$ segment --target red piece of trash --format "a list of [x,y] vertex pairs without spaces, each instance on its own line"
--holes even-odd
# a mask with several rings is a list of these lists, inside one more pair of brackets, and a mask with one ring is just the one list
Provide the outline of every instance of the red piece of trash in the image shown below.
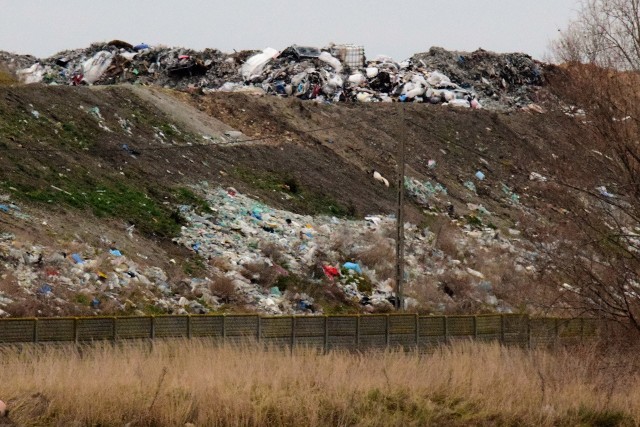
[[335,267],[329,265],[325,265],[322,267],[325,274],[328,278],[332,280],[336,277],[340,275],[340,274],[339,270]]

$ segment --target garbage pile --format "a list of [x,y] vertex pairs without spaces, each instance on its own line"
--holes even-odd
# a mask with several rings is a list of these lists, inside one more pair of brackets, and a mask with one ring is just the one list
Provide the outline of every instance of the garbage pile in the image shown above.
[[[210,313],[229,307],[269,314],[320,314],[325,312],[328,294],[337,302],[363,312],[388,312],[394,305],[395,246],[393,236],[396,225],[394,216],[370,215],[363,220],[350,220],[324,216],[306,216],[272,208],[231,188],[211,187],[204,181],[193,188],[208,201],[208,211],[188,205],[176,206],[187,222],[175,242],[191,250],[203,269],[196,273],[174,275],[150,262],[144,254],[127,252],[104,235],[98,248],[82,241],[58,242],[56,248],[18,239],[11,233],[0,234],[0,317],[21,312],[21,307],[37,306],[36,314],[42,316],[90,314]],[[535,271],[536,254],[519,242],[517,230],[509,230],[509,237],[499,237],[495,229],[452,221],[458,231],[448,238],[457,249],[442,247],[442,230],[405,224],[405,258],[406,308],[442,313],[472,301],[491,311],[510,312],[510,305],[496,296],[492,263],[516,273]],[[445,204],[446,190],[412,180],[416,191],[424,191],[425,201],[439,196]],[[35,226],[43,220],[34,215],[15,216],[16,209],[10,207],[8,212],[0,211],[0,215],[12,215],[14,219]],[[480,206],[468,206],[480,215],[492,215]],[[490,254],[503,253],[502,261]],[[480,259],[477,264],[469,263],[470,258]]]
[[[214,265],[215,275],[223,275],[230,279],[250,306],[259,307],[260,311],[274,314],[291,313],[322,313],[322,307],[309,300],[308,296],[292,293],[290,289],[280,289],[278,277],[293,275],[303,277],[318,287],[328,289],[339,288],[350,301],[359,305],[363,311],[376,312],[390,310],[395,299],[394,286],[395,257],[393,238],[388,237],[396,227],[394,216],[369,215],[363,220],[349,220],[323,216],[306,216],[271,208],[231,188],[211,188],[203,182],[196,190],[206,196],[211,212],[197,214],[190,206],[182,206],[181,211],[189,223],[175,241],[191,249]],[[406,223],[405,229],[406,254],[405,259],[405,279],[419,287],[437,286],[439,275],[455,274],[476,282],[472,291],[473,297],[496,310],[509,311],[509,307],[494,296],[489,280],[483,275],[434,247],[434,241],[439,237],[431,230]],[[514,269],[522,271],[529,266],[533,255],[508,240],[497,238],[494,228],[479,229],[461,224],[460,246],[470,248],[497,248],[510,254],[508,259],[515,260]],[[421,308],[446,311],[448,296],[441,294],[442,298],[431,301]],[[420,303],[411,297],[404,302],[409,307],[415,307]],[[264,277],[272,277],[271,281],[264,282]]]
[[[496,54],[481,50],[468,54],[436,48],[401,62],[382,55],[367,61],[362,47],[350,45],[330,45],[322,49],[293,45],[281,51],[271,48],[260,51],[245,51],[227,54],[215,49],[207,49],[201,52],[182,48],[171,48],[141,44],[134,46],[119,39],[105,44],[94,44],[86,49],[63,51],[50,58],[37,60],[16,72],[23,83],[74,84],[114,84],[123,82],[158,85],[183,90],[222,91],[242,91],[326,102],[421,102],[471,108],[487,107],[505,109],[518,106],[523,107],[531,103],[537,89],[544,81],[540,65],[524,54]],[[24,64],[27,57],[21,57],[17,63]],[[8,57],[0,60],[17,62]]]
[[[154,312],[185,314],[190,313],[205,313],[220,306],[216,298],[206,292],[207,279],[186,279],[173,283],[169,280],[166,272],[159,268],[135,261],[117,249],[101,249],[77,242],[72,242],[65,248],[52,248],[17,240],[12,233],[2,233],[0,237],[0,259],[4,272],[2,279],[12,284],[0,290],[0,316],[7,315],[9,311],[21,313],[22,307],[35,307],[37,316],[50,316],[77,314],[99,314],[104,311],[114,313],[148,314],[150,309]],[[66,252],[71,247],[78,252]],[[131,254],[137,258],[140,254]]]
[[528,55],[521,53],[498,54],[480,49],[470,53],[466,52],[450,51],[437,47],[433,47],[427,52],[415,54],[410,60],[414,63],[419,64],[424,68],[438,70],[446,75],[455,83],[464,88],[473,88],[483,102],[483,106],[491,108],[518,107],[523,107],[530,104],[536,99],[535,91],[544,84],[544,76],[542,64],[534,60]]

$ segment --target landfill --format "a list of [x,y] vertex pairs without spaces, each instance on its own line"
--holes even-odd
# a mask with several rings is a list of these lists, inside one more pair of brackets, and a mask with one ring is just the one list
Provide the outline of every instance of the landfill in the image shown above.
[[[231,304],[253,312],[269,314],[324,314],[325,306],[310,294],[339,295],[341,302],[362,312],[389,312],[395,303],[395,273],[394,236],[396,222],[394,216],[368,215],[362,220],[341,219],[329,216],[307,216],[273,208],[233,188],[221,188],[202,182],[192,188],[207,199],[209,209],[182,204],[176,207],[187,220],[175,242],[187,248],[207,266],[205,273],[183,277],[171,277],[168,272],[149,262],[142,255],[126,253],[105,235],[100,247],[76,239],[63,247],[49,246],[20,240],[10,233],[0,234],[0,260],[5,280],[10,273],[17,288],[13,293],[0,290],[0,316],[8,316],[12,309],[29,300],[38,302],[42,315],[69,315],[69,303],[85,307],[79,314],[94,314],[203,313],[216,312]],[[439,248],[440,231],[408,223],[404,224],[407,250],[405,260],[406,308],[434,312],[446,312],[459,301],[455,283],[469,283],[464,298],[497,312],[512,312],[512,307],[494,293],[496,283],[460,256],[462,252],[477,251],[504,254],[513,272],[526,274],[533,271],[537,254],[520,241],[517,229],[505,236],[498,236],[494,229],[459,223],[455,241],[460,253]],[[436,190],[415,179],[407,180],[408,195],[426,200],[446,196],[444,187]],[[5,196],[5,204],[15,206],[0,215],[20,215],[15,218],[28,224],[43,220],[19,211],[18,206]],[[315,293],[292,285],[298,277]],[[480,215],[491,215],[481,206],[470,206]],[[419,292],[433,292],[432,298],[419,300]],[[497,265],[505,260],[494,259]]]
[[536,92],[544,83],[543,66],[526,54],[497,54],[480,49],[472,53],[447,51],[441,48],[434,48],[399,62],[382,54],[367,60],[362,46],[332,44],[322,48],[292,45],[280,51],[270,47],[262,50],[224,53],[216,49],[195,50],[151,45],[144,43],[133,45],[118,39],[106,43],[95,43],[85,49],[63,51],[49,58],[42,59],[0,52],[0,61],[13,69],[21,82],[66,85],[101,85],[123,83],[150,84],[190,91],[245,92],[258,95],[272,95],[324,102],[418,102],[476,109],[487,108],[498,110],[522,109],[536,111]]

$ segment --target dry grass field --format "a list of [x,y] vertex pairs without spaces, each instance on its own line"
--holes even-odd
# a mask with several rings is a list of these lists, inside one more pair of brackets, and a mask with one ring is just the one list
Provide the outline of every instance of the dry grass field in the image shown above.
[[607,355],[588,347],[554,350],[525,350],[497,345],[465,342],[439,348],[428,354],[387,351],[366,353],[335,352],[325,355],[312,351],[298,350],[292,354],[284,350],[229,346],[219,347],[205,341],[175,341],[155,343],[103,344],[87,348],[0,348],[0,397],[10,408],[8,425],[27,426],[180,426],[193,424],[199,426],[353,426],[495,425],[568,426],[582,425],[607,426],[640,424],[640,374],[633,356]]

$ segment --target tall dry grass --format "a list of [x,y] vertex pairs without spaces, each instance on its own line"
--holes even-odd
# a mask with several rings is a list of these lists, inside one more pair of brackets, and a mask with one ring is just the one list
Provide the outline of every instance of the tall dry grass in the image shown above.
[[428,354],[396,352],[391,351],[354,354],[338,352],[322,355],[314,351],[263,350],[256,347],[216,347],[208,341],[156,342],[152,349],[148,343],[99,345],[89,348],[0,348],[0,398],[8,402],[12,421],[23,426],[45,425],[76,426],[92,425],[113,426],[131,425],[180,426],[189,423],[205,426],[309,426],[536,425],[637,425],[640,421],[640,376],[590,349],[550,351],[528,351],[491,344],[460,343],[439,348]]

